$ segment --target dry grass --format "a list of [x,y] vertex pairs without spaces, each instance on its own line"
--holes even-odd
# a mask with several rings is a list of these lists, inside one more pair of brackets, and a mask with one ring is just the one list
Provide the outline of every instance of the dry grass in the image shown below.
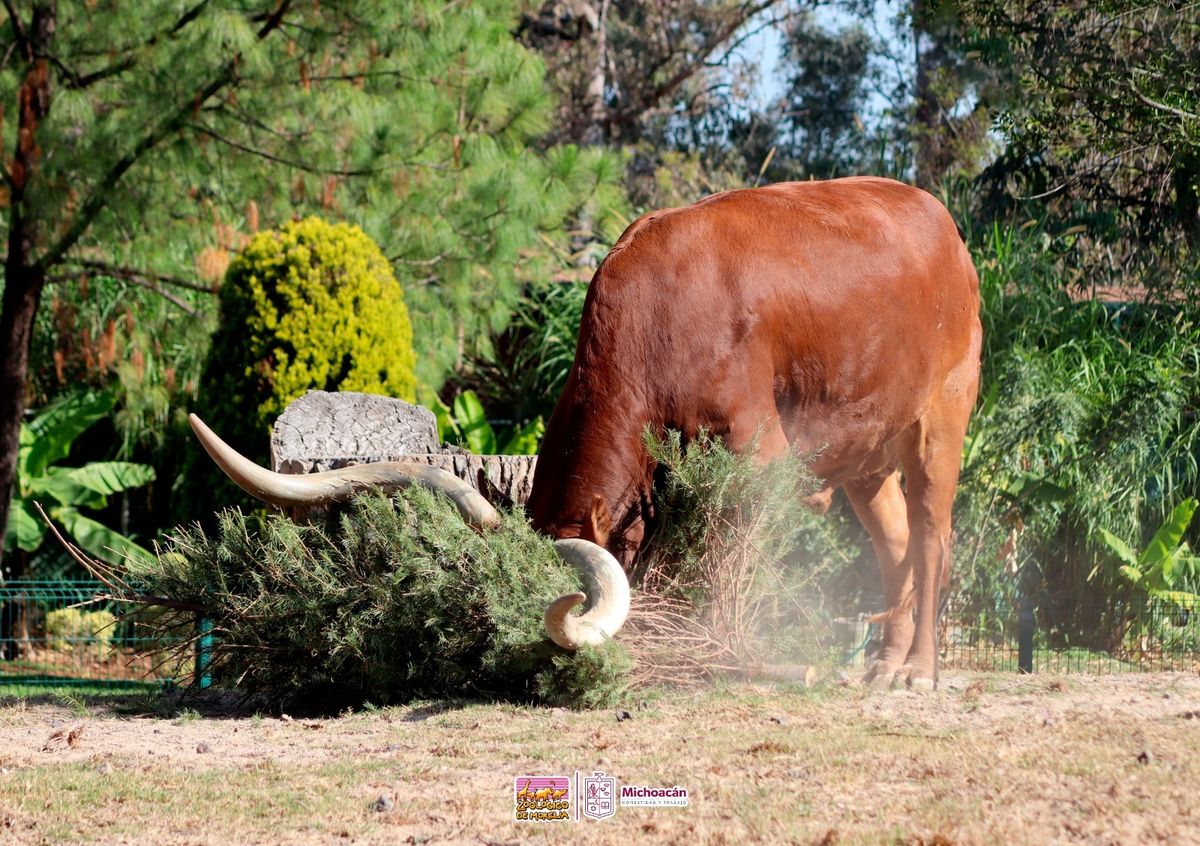
[[[1092,843],[1200,843],[1200,812],[1194,807],[1195,784],[1200,783],[1200,680],[1193,676],[1024,678],[994,676],[948,678],[934,695],[874,694],[836,685],[812,691],[741,684],[706,693],[660,694],[619,723],[611,711],[584,713],[503,705],[430,705],[371,711],[320,721],[186,711],[173,715],[127,714],[109,704],[93,704],[88,714],[57,705],[20,701],[0,708],[0,842],[21,844],[96,843],[216,844],[239,843],[518,843],[584,841],[591,843]],[[689,809],[622,809],[606,823],[515,824],[512,820],[512,778],[519,774],[556,773],[604,769],[621,781],[689,787]],[[79,729],[75,745],[47,743],[53,734]],[[384,813],[368,807],[381,794],[395,803]]]
[[[721,442],[703,435],[685,448],[676,432],[662,442],[646,435],[647,450],[671,472],[659,502],[663,519],[649,554],[640,558],[630,579],[638,586],[622,641],[635,659],[634,683],[641,686],[660,684],[690,688],[729,674],[754,676],[765,664],[816,659],[810,645],[822,639],[807,606],[818,574],[810,567],[798,567],[788,558],[797,534],[802,496],[816,490],[803,462],[795,458],[763,468],[729,452]],[[807,654],[796,655],[796,642],[808,645]],[[780,633],[790,632],[790,648],[784,645]]]

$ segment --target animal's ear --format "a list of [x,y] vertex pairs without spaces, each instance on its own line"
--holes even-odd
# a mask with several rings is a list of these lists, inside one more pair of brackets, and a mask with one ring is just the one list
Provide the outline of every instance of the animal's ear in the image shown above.
[[606,548],[612,527],[612,517],[605,498],[601,495],[594,495],[590,511],[582,529],[582,535],[585,539],[590,540],[600,546]]

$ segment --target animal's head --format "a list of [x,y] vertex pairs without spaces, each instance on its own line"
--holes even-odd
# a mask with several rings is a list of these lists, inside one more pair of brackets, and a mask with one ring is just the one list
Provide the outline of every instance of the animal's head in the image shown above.
[[[366,489],[393,490],[416,483],[445,494],[454,504],[465,521],[480,532],[494,528],[501,522],[498,513],[475,489],[447,471],[421,464],[397,462],[357,465],[342,469],[304,475],[279,474],[261,467],[231,449],[194,414],[189,416],[194,432],[209,455],[230,478],[251,495],[274,505],[305,508],[349,499]],[[573,650],[583,645],[600,645],[615,635],[629,614],[629,583],[621,566],[602,543],[592,540],[597,534],[590,526],[587,538],[581,533],[560,536],[555,545],[557,553],[578,572],[586,591],[559,596],[545,611],[544,622],[547,634],[558,646]],[[571,610],[590,599],[590,605],[584,613],[575,617]],[[594,528],[612,525],[598,522]]]
[[597,425],[592,414],[578,415],[561,401],[546,428],[526,509],[535,530],[556,538],[580,538],[607,549],[628,569],[642,547],[653,515],[651,496],[654,466],[641,440],[642,424],[633,423],[620,435],[606,423]]
[[[638,502],[622,509],[617,515],[603,494],[593,494],[590,503],[579,522],[569,519],[547,533],[559,538],[575,536],[591,542],[608,550],[628,570],[645,542],[649,512],[643,505],[639,496]],[[539,524],[535,517],[534,521],[535,527]]]

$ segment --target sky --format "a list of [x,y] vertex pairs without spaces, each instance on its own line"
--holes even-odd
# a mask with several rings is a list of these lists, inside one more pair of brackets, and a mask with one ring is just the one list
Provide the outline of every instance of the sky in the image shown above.
[[[781,60],[783,37],[778,28],[766,27],[745,42],[734,54],[736,60],[756,69],[756,82],[746,106],[747,111],[768,109],[782,95],[785,85]],[[867,28],[893,50],[902,49],[902,36],[896,24],[902,5],[898,0],[876,0],[874,18],[867,22]],[[840,29],[861,19],[836,6],[820,5],[814,11],[815,20],[828,28]],[[873,94],[868,103],[872,111],[881,111],[888,105],[881,94]],[[915,67],[907,62],[898,73],[915,73]]]

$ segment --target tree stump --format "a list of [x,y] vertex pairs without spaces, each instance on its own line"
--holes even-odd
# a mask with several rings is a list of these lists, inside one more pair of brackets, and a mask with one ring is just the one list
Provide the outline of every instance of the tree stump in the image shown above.
[[529,496],[536,462],[535,456],[475,455],[439,442],[434,415],[426,409],[397,399],[360,393],[311,391],[289,405],[276,421],[271,440],[272,468],[281,473],[309,473],[380,461],[409,461],[440,467],[469,483],[495,505],[523,505]]

